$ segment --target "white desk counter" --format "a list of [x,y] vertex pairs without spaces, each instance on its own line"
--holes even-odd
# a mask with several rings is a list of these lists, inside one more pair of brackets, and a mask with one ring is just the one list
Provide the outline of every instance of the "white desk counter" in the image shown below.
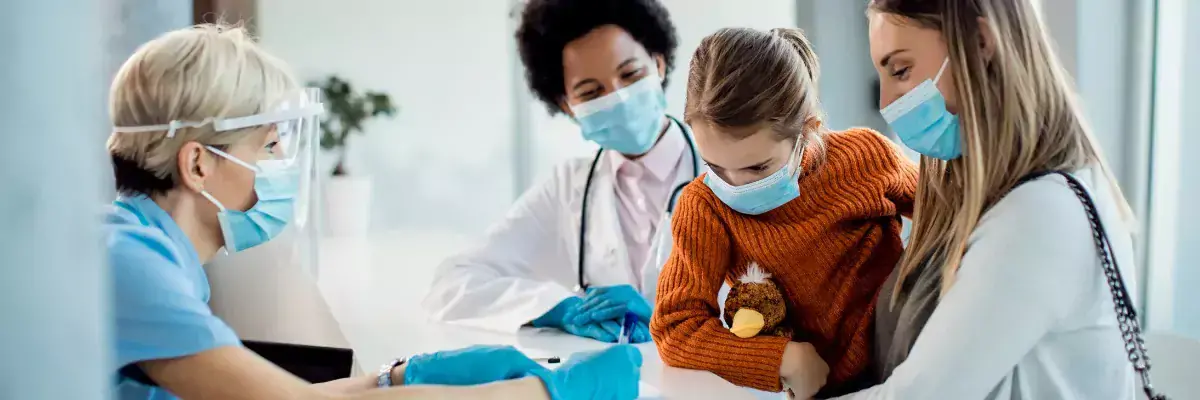
[[[524,329],[515,335],[440,324],[429,321],[420,304],[435,268],[445,252],[431,245],[455,242],[449,238],[422,238],[423,243],[413,243],[414,238],[405,234],[362,239],[328,239],[323,243],[318,285],[362,367],[369,371],[396,357],[464,347],[475,344],[507,344],[516,346],[531,357],[560,356],[565,360],[571,353],[605,348],[607,344],[550,330]],[[662,363],[653,344],[637,345],[643,354],[642,383],[656,389],[667,399],[733,399],[782,398],[780,394],[769,394],[737,387],[711,373],[667,367]]]

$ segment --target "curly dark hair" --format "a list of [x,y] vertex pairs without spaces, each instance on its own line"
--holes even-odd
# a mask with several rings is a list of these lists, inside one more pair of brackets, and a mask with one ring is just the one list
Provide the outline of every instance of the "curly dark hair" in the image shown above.
[[[667,9],[657,0],[529,0],[521,12],[521,22],[516,32],[519,53],[525,68],[526,79],[532,91],[547,107],[551,114],[560,113],[559,102],[566,94],[563,79],[562,53],[566,44],[585,35],[598,27],[609,24],[618,26],[625,30],[652,55],[660,55],[664,58],[666,76],[672,71],[678,41],[675,27],[671,22]],[[667,86],[667,77],[663,75],[663,87]]]

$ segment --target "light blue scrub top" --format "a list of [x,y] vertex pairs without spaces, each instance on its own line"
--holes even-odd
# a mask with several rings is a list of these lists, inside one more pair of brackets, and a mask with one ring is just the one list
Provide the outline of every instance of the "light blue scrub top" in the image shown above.
[[[113,371],[140,361],[186,356],[223,346],[241,346],[240,341],[230,327],[214,315],[208,305],[210,289],[206,274],[191,242],[167,213],[146,196],[122,197],[115,201],[105,220],[108,253],[113,285],[116,350],[116,364]],[[116,398],[121,400],[176,399],[163,388],[146,386],[122,376],[118,376]]]

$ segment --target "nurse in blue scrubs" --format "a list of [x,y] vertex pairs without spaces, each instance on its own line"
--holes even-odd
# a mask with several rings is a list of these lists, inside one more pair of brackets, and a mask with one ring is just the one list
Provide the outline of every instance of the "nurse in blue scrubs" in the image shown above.
[[259,49],[242,28],[206,25],[169,33],[144,45],[121,67],[111,89],[110,112],[115,127],[107,145],[120,195],[106,216],[107,244],[113,284],[118,399],[210,398],[215,399],[326,399],[507,398],[556,399],[583,398],[635,399],[642,356],[630,346],[617,346],[603,352],[582,354],[552,372],[510,347],[484,346],[399,358],[380,367],[378,374],[313,385],[297,378],[242,347],[238,337],[208,306],[210,292],[203,265],[220,251],[237,252],[262,244],[277,236],[295,216],[304,177],[310,177],[318,119],[325,109],[311,90],[300,88],[281,61]]

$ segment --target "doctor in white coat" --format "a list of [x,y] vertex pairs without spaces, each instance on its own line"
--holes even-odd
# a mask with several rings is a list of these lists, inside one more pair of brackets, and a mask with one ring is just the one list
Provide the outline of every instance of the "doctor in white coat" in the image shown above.
[[671,237],[669,217],[680,188],[702,172],[687,126],[665,113],[664,77],[671,71],[677,40],[674,27],[659,0],[625,0],[600,2],[585,0],[529,0],[522,11],[522,21],[516,35],[530,88],[552,113],[565,112],[579,124],[583,137],[602,147],[596,155],[571,161],[557,167],[551,176],[522,195],[503,220],[491,228],[481,245],[449,259],[440,267],[424,305],[434,319],[454,324],[514,332],[525,325],[560,329],[577,335],[613,343],[627,312],[637,316],[632,342],[649,342],[648,323],[660,268],[670,252]]

